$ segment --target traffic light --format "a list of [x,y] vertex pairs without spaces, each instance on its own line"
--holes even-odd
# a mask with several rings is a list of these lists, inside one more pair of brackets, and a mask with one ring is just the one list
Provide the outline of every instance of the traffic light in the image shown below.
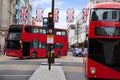
[[54,34],[54,27],[53,14],[52,13],[48,13],[48,26],[47,30],[48,28],[47,33],[50,34]]
[[53,15],[54,14],[50,13],[48,15],[48,28],[54,29],[52,28],[54,28],[54,24]]

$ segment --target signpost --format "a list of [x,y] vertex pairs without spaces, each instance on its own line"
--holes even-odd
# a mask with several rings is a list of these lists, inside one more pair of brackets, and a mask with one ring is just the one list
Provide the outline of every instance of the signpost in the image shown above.
[[47,35],[47,44],[53,44],[54,42],[54,35]]

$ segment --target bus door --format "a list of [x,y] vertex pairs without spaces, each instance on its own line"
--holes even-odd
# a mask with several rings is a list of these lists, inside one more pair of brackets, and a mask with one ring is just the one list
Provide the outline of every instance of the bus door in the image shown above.
[[23,54],[22,53],[23,57],[25,56],[29,56],[30,50],[30,42],[23,42],[22,52]]

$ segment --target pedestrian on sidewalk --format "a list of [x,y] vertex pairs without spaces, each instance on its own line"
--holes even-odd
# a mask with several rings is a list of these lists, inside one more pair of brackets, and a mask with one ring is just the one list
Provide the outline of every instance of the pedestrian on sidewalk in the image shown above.
[[6,55],[6,48],[4,46],[3,51],[3,55]]
[[0,55],[2,55],[2,49],[0,47]]
[[83,53],[82,51],[83,59],[83,64],[85,64],[85,61],[88,54],[88,48],[84,48]]

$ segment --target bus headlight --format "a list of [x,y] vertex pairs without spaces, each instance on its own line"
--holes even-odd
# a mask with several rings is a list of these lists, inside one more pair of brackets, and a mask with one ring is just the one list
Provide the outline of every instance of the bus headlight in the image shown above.
[[96,72],[96,69],[93,67],[90,68],[90,73],[93,74],[97,73]]

